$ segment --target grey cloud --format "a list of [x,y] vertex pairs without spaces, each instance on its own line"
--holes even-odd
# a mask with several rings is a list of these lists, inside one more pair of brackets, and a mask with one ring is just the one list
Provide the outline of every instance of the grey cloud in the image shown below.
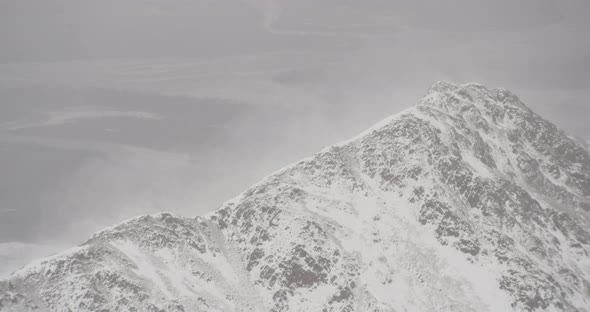
[[[69,245],[77,243],[96,229],[137,214],[168,210],[190,215],[206,213],[273,170],[311,154],[323,147],[354,135],[375,122],[414,104],[430,84],[442,79],[457,82],[476,81],[494,87],[508,87],[541,114],[577,136],[590,139],[589,111],[590,51],[590,5],[587,1],[569,0],[477,1],[305,0],[117,0],[95,1],[57,0],[0,0],[0,229],[0,243],[17,242],[25,249],[46,250],[37,245]],[[59,123],[47,121],[69,112],[71,118]],[[132,112],[158,118],[137,118]]]

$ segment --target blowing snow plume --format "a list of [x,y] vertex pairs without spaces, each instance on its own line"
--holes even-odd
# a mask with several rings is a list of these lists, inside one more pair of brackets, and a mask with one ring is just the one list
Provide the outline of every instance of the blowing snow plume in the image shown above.
[[489,89],[477,84],[458,85],[437,82],[416,106],[387,119],[351,140],[330,147],[309,158],[274,173],[213,212],[202,217],[188,218],[165,213],[138,217],[100,232],[78,247],[28,265],[0,284],[0,311],[95,311],[99,310],[164,311],[588,311],[590,284],[590,232],[590,155],[588,150],[529,109],[512,93],[503,89]]

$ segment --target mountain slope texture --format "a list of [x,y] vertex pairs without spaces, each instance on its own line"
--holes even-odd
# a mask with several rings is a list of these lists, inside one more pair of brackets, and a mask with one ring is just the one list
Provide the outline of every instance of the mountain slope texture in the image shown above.
[[502,89],[489,89],[477,84],[456,85],[437,82],[416,106],[384,121],[355,138],[333,146],[273,174],[207,216],[186,218],[166,213],[139,217],[99,232],[82,245],[28,265],[0,283],[0,311],[310,311],[590,311],[590,154],[585,147],[527,108],[514,94]]

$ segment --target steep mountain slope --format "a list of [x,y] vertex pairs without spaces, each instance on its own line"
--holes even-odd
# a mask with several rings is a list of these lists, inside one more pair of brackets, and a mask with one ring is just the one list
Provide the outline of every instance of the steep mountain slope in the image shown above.
[[207,216],[190,219],[165,213],[140,217],[101,232],[79,247],[34,263],[14,273],[10,279],[0,283],[0,311],[581,311],[590,312],[590,154],[584,147],[527,108],[513,93],[499,89],[490,90],[477,84],[458,85],[437,82],[416,106],[391,118],[351,140],[331,147],[273,174]]

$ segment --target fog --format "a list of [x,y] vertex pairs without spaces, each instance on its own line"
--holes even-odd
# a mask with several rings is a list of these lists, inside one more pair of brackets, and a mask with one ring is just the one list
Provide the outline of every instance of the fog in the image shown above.
[[269,173],[338,141],[345,140],[382,119],[415,104],[428,87],[436,81],[475,82],[511,89],[528,105],[572,134],[589,140],[590,92],[590,3],[570,0],[477,1],[285,0],[0,0],[0,219],[0,276],[21,266],[29,260],[80,243],[97,230],[139,214],[170,211],[190,217],[208,213]]

